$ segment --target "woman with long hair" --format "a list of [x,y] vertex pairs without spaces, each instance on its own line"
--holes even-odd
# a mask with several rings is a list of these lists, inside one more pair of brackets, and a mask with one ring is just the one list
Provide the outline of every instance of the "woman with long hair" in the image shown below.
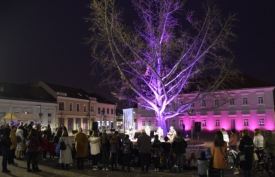
[[98,162],[100,151],[100,140],[99,136],[98,131],[93,131],[92,135],[91,136],[88,140],[90,143],[90,152],[92,156],[93,166],[93,170],[98,170]]
[[[112,171],[116,171],[118,170],[117,167],[117,159],[118,151],[120,147],[119,146],[118,139],[116,134],[113,134],[111,137],[110,141],[111,147],[111,161]],[[115,169],[114,167],[115,165]]]
[[[27,135],[26,143],[27,149],[26,151],[28,156],[27,163],[27,172],[38,171],[40,170],[36,169],[35,164],[36,157],[38,149],[40,145],[39,140],[38,142],[37,131],[35,129],[31,129],[28,136]],[[30,164],[32,161],[32,169],[31,171]]]
[[66,146],[66,149],[64,150],[60,150],[60,154],[59,163],[62,164],[62,169],[64,170],[66,170],[64,169],[69,170],[69,164],[73,163],[71,151],[72,149],[72,143],[68,136],[68,132],[67,131],[63,131],[62,135],[59,140],[59,145],[62,142],[64,142]]
[[101,142],[101,146],[102,160],[103,166],[102,170],[109,170],[108,167],[109,163],[110,149],[110,143],[106,133],[103,133],[102,135]]
[[224,169],[227,168],[227,164],[224,160],[224,156],[226,155],[227,148],[227,144],[223,139],[223,135],[221,131],[218,131],[215,136],[215,139],[211,146],[211,153],[213,157],[213,168],[220,170],[221,174],[221,177],[224,177]]

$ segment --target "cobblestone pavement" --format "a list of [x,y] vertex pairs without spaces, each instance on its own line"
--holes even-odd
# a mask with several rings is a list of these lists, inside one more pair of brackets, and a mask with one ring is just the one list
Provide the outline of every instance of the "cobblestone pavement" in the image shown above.
[[[174,173],[159,171],[161,172],[154,172],[153,169],[148,171],[150,172],[143,174],[136,170],[132,169],[131,172],[127,172],[117,171],[116,172],[110,171],[103,171],[101,170],[95,171],[91,169],[92,165],[91,163],[85,162],[84,167],[85,165],[85,170],[77,170],[74,163],[70,170],[66,171],[67,170],[61,170],[61,168],[56,167],[57,159],[53,160],[41,161],[39,166],[42,171],[40,172],[27,172],[26,167],[26,161],[22,161],[14,160],[19,166],[14,166],[8,165],[8,169],[11,170],[11,173],[0,173],[0,177],[124,177],[128,176],[135,177],[162,177],[178,176],[191,177],[198,177],[197,172],[195,171],[184,171],[180,173]],[[239,175],[233,175],[233,170],[226,170],[225,177],[240,176],[244,176],[240,173]],[[254,174],[254,177],[268,177],[267,172],[262,174]],[[0,156],[0,161],[2,161],[2,156]],[[100,168],[100,163],[99,166]]]

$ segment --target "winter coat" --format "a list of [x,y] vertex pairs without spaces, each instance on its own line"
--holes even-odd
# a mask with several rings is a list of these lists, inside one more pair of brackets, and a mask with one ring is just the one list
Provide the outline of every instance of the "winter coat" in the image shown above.
[[164,152],[164,154],[170,154],[171,152],[171,144],[168,142],[163,142],[162,144],[162,148]]
[[196,163],[196,165],[198,169],[198,174],[201,175],[206,175],[207,173],[207,172],[209,165],[209,161],[205,158],[199,158]]
[[214,141],[211,146],[211,153],[213,157],[213,167],[217,169],[223,169],[227,168],[227,163],[223,160],[225,159],[223,159],[226,154],[227,148],[227,144],[225,141],[223,147],[215,147]]
[[153,157],[160,157],[161,155],[161,142],[158,140],[154,140],[153,145],[152,143],[153,153]]
[[19,142],[17,142],[16,150],[18,151],[22,151],[23,149],[23,141],[25,141],[24,137],[23,136],[23,130],[21,129],[17,129],[16,133],[16,137],[20,137],[21,139],[21,141]]
[[103,140],[101,139],[100,138],[101,150],[105,152],[107,151],[108,153],[110,150],[110,141],[111,140],[107,139],[106,140],[103,144]]
[[261,148],[263,147],[264,141],[264,137],[263,136],[259,134],[260,135],[254,136],[253,142],[254,146],[254,147]]
[[17,145],[17,140],[15,132],[11,131],[10,132],[10,137],[12,144],[11,143],[10,149],[15,149]]
[[86,157],[87,155],[87,151],[88,139],[86,135],[87,134],[82,133],[81,131],[79,134],[78,132],[75,136],[75,143],[76,157]]
[[241,140],[240,142],[239,149],[240,151],[240,155],[245,155],[245,161],[241,161],[240,164],[241,169],[246,170],[252,170],[253,156],[254,153],[253,140],[252,138],[248,136],[244,136]]
[[90,142],[90,152],[92,155],[96,155],[100,153],[100,138],[98,137],[90,137],[88,141]]
[[131,141],[129,140],[131,139],[125,139],[122,141],[123,147],[123,153],[126,154],[131,154],[132,153],[133,145]]
[[48,146],[49,144],[48,148],[48,152],[53,153],[55,152],[55,143],[53,142],[49,142]]
[[40,142],[39,144],[38,137],[36,136],[31,137],[26,139],[26,143],[28,141],[30,141],[30,146],[28,146],[26,152],[37,152],[39,147],[40,147]]
[[42,138],[42,139],[41,143],[42,141],[41,146],[43,151],[48,151],[49,147],[49,142],[47,138]]
[[69,164],[73,163],[71,151],[72,149],[72,143],[70,139],[68,138],[70,137],[60,137],[58,144],[60,144],[63,140],[66,146],[66,149],[64,150],[60,150],[60,152],[59,163],[64,164]]
[[147,134],[143,133],[138,137],[137,143],[137,147],[140,153],[149,153],[151,149],[151,139]]
[[238,140],[238,138],[236,134],[234,133],[232,134],[231,135],[229,141],[228,145],[229,143],[229,146],[237,146]]
[[178,154],[182,154],[186,152],[187,143],[186,142],[181,136],[175,136],[174,140],[172,144],[173,153]]
[[266,135],[263,147],[265,153],[272,154],[274,157],[275,155],[275,138],[273,137],[272,136],[272,132],[268,130],[266,133]]
[[5,150],[10,149],[11,144],[12,144],[11,140],[9,136],[9,129],[5,128],[7,129],[3,129],[3,134],[0,138],[1,138],[0,144],[1,142],[0,147],[1,149]]
[[111,138],[110,143],[111,144],[110,149],[111,153],[118,153],[119,147],[120,149],[119,144],[117,140],[112,140]]

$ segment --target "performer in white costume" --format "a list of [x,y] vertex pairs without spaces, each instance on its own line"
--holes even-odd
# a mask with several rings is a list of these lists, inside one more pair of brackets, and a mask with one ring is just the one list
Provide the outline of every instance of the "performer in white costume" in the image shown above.
[[149,136],[150,136],[150,133],[151,131],[149,126],[146,126],[145,129],[146,134]]
[[129,139],[132,140],[133,140],[135,135],[135,131],[132,126],[133,125],[130,125],[128,130],[127,133],[129,135]]
[[168,137],[170,141],[173,141],[175,136],[176,136],[176,132],[173,126],[170,126],[170,129],[168,133]]
[[158,135],[159,139],[159,140],[163,140],[163,131],[161,127],[158,127],[157,131],[153,133],[155,134],[153,135]]

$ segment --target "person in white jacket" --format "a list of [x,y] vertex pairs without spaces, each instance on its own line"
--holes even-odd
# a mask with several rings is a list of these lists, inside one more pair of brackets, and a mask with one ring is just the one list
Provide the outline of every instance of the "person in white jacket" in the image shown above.
[[98,156],[100,152],[100,139],[97,131],[93,131],[92,135],[90,136],[88,140],[90,144],[90,152],[92,156],[93,166],[93,170],[98,170],[98,158],[99,158]]
[[73,163],[71,151],[72,147],[72,143],[69,137],[68,136],[68,132],[65,130],[64,130],[61,137],[60,136],[58,144],[60,145],[61,142],[64,142],[66,146],[66,149],[64,150],[60,150],[60,154],[59,163],[62,164],[62,169],[70,170],[69,169],[69,164],[72,164]]
[[255,129],[254,131],[254,135],[253,142],[255,149],[254,149],[256,154],[257,154],[258,159],[261,161],[262,158],[261,158],[260,154],[264,153],[263,152],[264,138],[261,134],[261,133],[259,129]]

